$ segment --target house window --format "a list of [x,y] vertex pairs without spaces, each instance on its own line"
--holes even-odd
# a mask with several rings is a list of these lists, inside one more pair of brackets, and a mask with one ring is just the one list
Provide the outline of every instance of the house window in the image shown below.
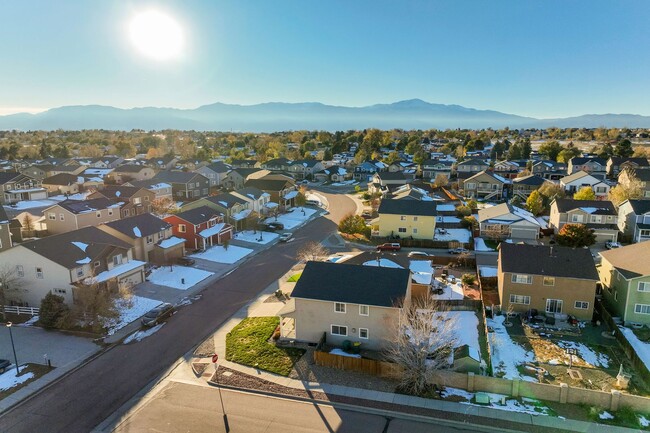
[[96,261],[95,263],[94,261],[94,266],[95,268],[99,267],[101,263],[99,262],[101,261]]
[[331,334],[334,335],[343,336],[347,336],[347,326],[333,325],[331,325]]
[[56,220],[56,215],[57,214],[49,212],[51,213],[48,213],[48,219],[51,220]]
[[418,229],[417,228],[413,228],[412,230],[413,234],[417,234],[418,233]]
[[96,217],[99,218],[101,218],[101,211],[97,211],[96,213]]
[[650,305],[646,304],[635,304],[635,313],[640,314],[650,314]]
[[41,279],[43,279],[44,278],[43,269],[40,267],[36,267],[36,278]]
[[401,217],[400,215],[400,220],[403,221],[407,220],[406,219],[406,216],[402,215]]
[[638,285],[638,291],[641,292],[650,292],[650,282],[639,282]]
[[400,227],[399,229],[398,227],[398,232],[401,233],[406,233],[406,231],[407,231],[405,227]]
[[60,221],[64,221],[64,214],[62,213],[60,213],[59,216]]
[[80,267],[76,269],[76,273],[77,277],[82,277],[84,275],[84,271],[82,267]]
[[576,301],[574,306],[575,306],[576,309],[588,309],[589,307],[589,302],[583,301]]
[[56,294],[61,294],[65,295],[67,292],[67,290],[65,289],[56,288],[52,291]]
[[418,221],[418,217],[416,216],[414,216],[413,219],[414,222]]
[[16,273],[18,277],[24,277],[24,269],[22,265],[17,265],[16,268]]
[[471,182],[470,183],[466,183],[466,189],[470,189],[471,190],[476,188],[476,184]]
[[134,204],[141,204],[141,198],[139,197],[135,197],[133,200]]
[[144,201],[149,201],[149,196],[145,196],[144,199]]
[[573,214],[571,217],[571,222],[578,223],[584,222],[583,221],[583,215],[579,214]]
[[553,277],[544,277],[543,280],[543,285],[546,286],[554,286],[555,282],[555,278]]
[[511,294],[510,297],[510,303],[513,304],[518,304],[529,305],[530,303],[530,296],[520,295]]
[[153,236],[148,236],[147,239],[147,244],[149,244],[153,243]]
[[359,328],[359,338],[364,339],[368,339],[368,329],[366,328]]
[[367,305],[359,305],[359,314],[363,316],[368,316],[369,314],[369,306]]
[[563,300],[553,299],[547,299],[546,304],[546,312],[549,313],[562,313]]
[[123,215],[124,217],[128,217],[129,213],[129,210],[128,209],[123,211]]
[[113,264],[114,266],[118,266],[118,265],[122,264],[122,256],[123,255],[119,254],[115,256],[113,256]]
[[178,229],[179,233],[186,233],[186,226],[183,224],[179,224]]
[[111,216],[113,215],[113,211],[112,209],[108,209],[108,215]]
[[605,193],[606,191],[606,187],[597,187],[596,189],[596,193]]
[[532,276],[528,275],[520,274],[512,274],[512,275],[511,279],[512,283],[525,284],[532,284]]
[[346,304],[344,303],[340,303],[336,302],[335,305],[335,312],[340,313],[346,313]]
[[602,223],[602,216],[600,215],[592,215],[591,220],[592,223]]

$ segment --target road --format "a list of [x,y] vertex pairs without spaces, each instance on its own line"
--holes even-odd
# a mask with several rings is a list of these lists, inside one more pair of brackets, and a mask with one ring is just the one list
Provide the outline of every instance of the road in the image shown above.
[[[222,396],[230,432],[263,433],[344,433],[348,432],[361,433],[395,433],[399,432],[420,433],[448,433],[461,432],[468,433],[486,431],[470,424],[455,425],[441,420],[433,420],[426,422],[414,420],[399,413],[368,413],[361,407],[359,411],[333,407],[326,404],[310,403],[264,396],[227,390],[222,390]],[[170,382],[137,411],[117,427],[115,433],[153,432],[162,433],[188,432],[199,433],[221,433],[225,430],[218,389],[175,382]]]
[[178,359],[205,339],[232,315],[246,304],[271,283],[279,278],[294,264],[297,251],[308,241],[320,241],[336,229],[335,221],[356,209],[354,203],[343,195],[327,195],[330,214],[326,217],[318,218],[295,232],[295,242],[279,244],[260,253],[241,265],[237,270],[206,288],[200,301],[181,309],[155,334],[136,344],[114,346],[73,373],[6,413],[0,417],[0,432],[7,433],[32,432],[86,432],[91,430],[153,380],[157,378]]

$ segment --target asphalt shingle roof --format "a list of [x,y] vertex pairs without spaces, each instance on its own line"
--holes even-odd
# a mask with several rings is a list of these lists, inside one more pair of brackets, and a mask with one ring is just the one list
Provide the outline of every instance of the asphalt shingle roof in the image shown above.
[[[140,215],[130,217],[106,223],[105,225],[131,238],[136,238],[149,236],[165,230],[171,226],[169,223],[149,213],[145,213]],[[139,237],[136,232],[140,233]]]
[[603,258],[609,262],[616,268],[627,278],[635,278],[650,275],[650,241],[646,241],[602,252],[600,254]]
[[615,207],[611,201],[591,200],[556,199],[555,201],[557,208],[560,213],[565,213],[572,210],[580,208],[594,208],[597,210],[589,213],[596,215],[618,215]]
[[205,222],[215,216],[220,215],[220,213],[206,206],[202,206],[197,208],[178,213],[173,215],[195,225]]
[[432,201],[400,200],[394,199],[383,199],[380,204],[378,211],[379,214],[412,215],[421,216],[437,216],[436,203]]
[[585,248],[571,248],[567,247],[518,244],[502,242],[499,248],[499,259],[504,272],[582,279],[598,281],[599,277],[589,249]]

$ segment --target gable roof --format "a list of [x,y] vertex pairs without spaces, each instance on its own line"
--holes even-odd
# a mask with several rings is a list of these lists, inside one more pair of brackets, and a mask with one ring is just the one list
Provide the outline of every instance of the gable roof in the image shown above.
[[484,170],[464,180],[468,181],[484,174],[489,176],[493,178],[495,180],[501,183],[505,184],[509,184],[511,182],[510,181],[490,171]]
[[105,225],[133,239],[149,236],[165,230],[171,226],[169,223],[149,213],[145,213],[138,215],[106,223]]
[[223,193],[215,196],[206,197],[203,199],[227,209],[231,208],[237,204],[244,204],[248,202],[240,197],[233,195],[229,193]]
[[499,261],[504,272],[549,276],[555,277],[584,279],[598,281],[599,277],[593,258],[588,248],[571,248],[567,247],[519,244],[514,244],[502,242],[499,247]]
[[650,180],[650,168],[643,168],[635,169],[629,168],[625,170],[623,170],[628,172],[629,177],[635,177],[640,181],[645,182],[649,182]]
[[612,156],[609,160],[615,165],[619,165],[623,163],[628,162],[633,163],[640,167],[645,167],[649,166],[648,160],[646,158],[640,157],[618,157]]
[[260,198],[265,195],[268,196],[269,194],[257,188],[253,187],[246,187],[233,191],[243,196],[244,196],[254,200],[256,200]]
[[481,222],[492,220],[499,220],[501,216],[511,215],[518,219],[513,221],[509,220],[502,220],[503,223],[511,224],[520,221],[524,220],[541,227],[542,225],[536,217],[531,213],[525,210],[507,203],[501,203],[501,204],[478,210],[478,220]]
[[650,200],[632,199],[626,201],[630,202],[629,203],[635,215],[641,215],[650,212]]
[[540,186],[549,181],[537,175],[532,174],[527,176],[512,179],[513,184],[521,185]]
[[230,166],[221,161],[217,161],[207,165],[205,167],[217,173],[225,173],[231,170]]
[[409,215],[426,216],[437,216],[436,203],[432,201],[404,200],[394,199],[382,199],[378,211],[379,214]]
[[74,175],[67,173],[60,173],[53,176],[48,177],[42,180],[42,185],[51,185],[68,186],[77,183],[78,177]]
[[124,173],[137,173],[146,168],[152,168],[143,165],[131,164],[124,164],[126,165],[121,165],[115,168],[113,172]]
[[199,176],[205,179],[205,177],[198,173],[193,172],[175,171],[161,171],[154,176],[154,179],[165,182],[172,183],[179,183],[183,184],[193,182],[195,177]]
[[110,199],[115,200],[119,200],[123,198],[127,199],[139,192],[143,188],[133,186],[115,185],[106,185],[105,187],[97,192]]
[[600,255],[611,264],[628,279],[633,278],[650,275],[650,242],[645,241],[622,247],[601,252]]
[[589,200],[576,200],[564,198],[554,200],[559,213],[565,213],[575,209],[581,209],[590,214],[599,215],[618,215],[615,207],[611,201]]
[[344,264],[308,261],[292,293],[292,297],[297,298],[385,307],[395,307],[406,296],[410,279],[410,271],[406,269],[401,269]]
[[570,175],[566,176],[565,176],[560,179],[561,182],[566,184],[583,178],[588,176],[593,178],[594,180],[599,181],[599,180],[595,178],[588,173],[582,170],[580,170]]
[[28,177],[18,172],[14,172],[8,171],[10,172],[0,172],[0,184],[4,184],[11,181],[20,176],[23,176]]
[[388,172],[379,172],[374,175],[379,176],[380,179],[385,180],[406,180],[407,178],[404,174],[404,173],[400,171],[394,172],[390,172],[386,171]]
[[463,161],[457,164],[457,166],[468,165],[483,165],[487,166],[489,165],[486,161],[478,159],[472,158]]
[[60,206],[65,209],[74,214],[80,214],[87,213],[118,206],[110,200],[104,197],[94,198],[96,199],[82,200],[66,199],[53,206]]
[[263,170],[265,170],[261,168],[249,167],[244,167],[240,168],[237,168],[232,170],[232,172],[235,172],[245,179],[246,178],[252,174]]
[[245,185],[247,187],[254,187],[264,191],[280,191],[285,188],[287,184],[292,185],[292,183],[287,179],[275,179],[267,177],[255,179],[250,179],[246,180]]
[[207,206],[202,206],[197,208],[188,210],[171,215],[172,218],[174,216],[196,225],[205,222],[209,220],[215,216],[220,216],[221,214],[213,209]]
[[594,162],[602,166],[605,166],[607,161],[605,159],[597,157],[575,157],[570,159],[570,164],[575,165],[581,165],[585,164],[589,162]]

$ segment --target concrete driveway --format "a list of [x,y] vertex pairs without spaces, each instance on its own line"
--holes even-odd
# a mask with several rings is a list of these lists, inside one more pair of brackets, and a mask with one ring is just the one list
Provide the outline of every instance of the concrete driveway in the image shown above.
[[[36,327],[13,326],[12,331],[19,364],[30,363],[45,364],[45,353],[54,367],[62,367],[70,363],[84,359],[100,350],[100,346],[93,343],[91,339],[74,336],[55,331],[49,331]],[[0,326],[0,359],[8,359],[13,363],[14,359],[8,327]]]

